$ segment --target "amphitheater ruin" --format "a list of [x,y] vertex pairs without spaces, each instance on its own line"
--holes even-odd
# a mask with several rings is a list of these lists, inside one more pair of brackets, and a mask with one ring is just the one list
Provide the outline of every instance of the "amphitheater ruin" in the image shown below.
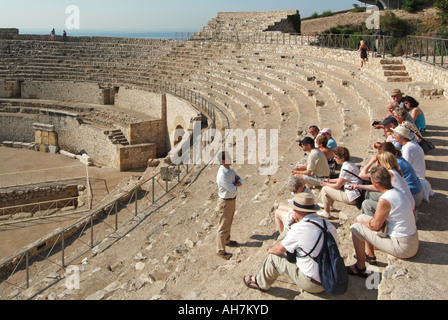
[[[366,68],[359,71],[359,54],[355,51],[320,46],[318,36],[300,35],[300,16],[297,10],[286,11],[221,13],[187,41],[96,37],[71,37],[68,42],[37,35],[21,35],[17,29],[0,29],[0,156],[14,151],[18,162],[45,157],[42,163],[65,160],[69,165],[101,170],[120,178],[106,194],[95,195],[89,207],[89,177],[81,172],[82,181],[66,182],[59,186],[53,184],[0,187],[0,208],[28,204],[23,199],[33,197],[43,202],[42,191],[50,199],[72,197],[84,211],[64,224],[52,217],[51,231],[18,247],[31,225],[42,220],[34,214],[16,217],[16,222],[3,210],[0,233],[13,238],[2,241],[0,297],[4,299],[103,300],[137,299],[150,300],[316,300],[349,299],[353,300],[446,299],[446,283],[448,234],[446,174],[447,118],[446,114],[448,78],[446,69],[403,57],[371,57]],[[374,153],[373,142],[383,139],[381,132],[372,128],[370,123],[384,117],[391,92],[395,87],[418,99],[428,121],[427,137],[438,147],[427,156],[427,176],[436,195],[419,208],[420,251],[414,259],[398,260],[378,252],[379,267],[372,269],[371,286],[363,280],[351,278],[349,290],[343,296],[313,295],[301,291],[284,277],[267,293],[247,289],[241,280],[244,275],[257,272],[269,246],[276,242],[274,208],[289,197],[284,190],[290,171],[290,164],[304,157],[296,142],[297,136],[306,136],[311,125],[331,128],[338,143],[349,149],[356,164],[361,167]],[[260,165],[234,164],[245,185],[240,189],[232,234],[241,246],[233,250],[233,258],[225,262],[214,254],[214,241],[218,219],[216,209],[216,165],[173,166],[168,159],[171,150],[182,140],[175,132],[192,132],[194,121],[200,121],[202,129],[277,129],[279,133],[279,170],[274,176],[259,175]],[[341,253],[347,264],[354,262],[350,228],[359,213],[354,207],[337,204],[331,221],[337,228]],[[75,267],[80,285],[73,290],[69,285],[70,267]],[[87,249],[77,254],[76,240],[70,240],[75,234]],[[122,220],[121,211],[130,213],[131,220]]]

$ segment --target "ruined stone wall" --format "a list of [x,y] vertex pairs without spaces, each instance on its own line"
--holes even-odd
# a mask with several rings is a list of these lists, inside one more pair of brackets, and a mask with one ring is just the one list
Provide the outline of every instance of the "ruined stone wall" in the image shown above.
[[123,171],[129,170],[135,168],[142,168],[147,166],[149,159],[153,159],[157,158],[157,149],[155,144],[140,144],[142,145],[122,146],[118,147],[117,163],[116,164],[118,168]]
[[105,103],[104,94],[104,88],[101,88],[98,84],[90,83],[85,83],[69,81],[26,81],[21,84],[21,98],[26,99],[35,99],[48,100],[63,101],[98,104],[100,105]]
[[[136,144],[145,142],[156,143],[159,149],[161,142],[159,141],[162,137],[165,143],[165,138],[170,141],[170,145],[167,149],[171,149],[174,145],[174,136],[176,128],[181,127],[185,130],[192,129],[191,119],[198,117],[198,112],[190,103],[175,96],[167,94],[167,129],[164,133],[163,125],[157,121],[153,121],[149,123],[138,123],[131,126],[132,133],[128,134],[130,141]],[[158,119],[162,118],[161,109],[162,99],[161,94],[132,89],[120,88],[119,92],[117,95],[116,105],[120,108],[131,110],[154,117]],[[144,137],[151,137],[150,140],[145,140]],[[164,137],[160,136],[162,132],[166,135]]]

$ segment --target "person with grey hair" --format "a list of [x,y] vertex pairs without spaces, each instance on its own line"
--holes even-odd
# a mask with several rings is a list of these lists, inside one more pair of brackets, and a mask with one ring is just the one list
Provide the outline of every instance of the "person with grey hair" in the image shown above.
[[[277,227],[277,229],[280,235],[279,239],[285,236],[285,235],[289,230],[294,222],[292,218],[293,214],[293,211],[289,205],[284,204],[280,204],[275,212],[275,220]],[[312,191],[304,185],[302,179],[295,176],[291,176],[288,181],[286,185],[286,189],[294,196],[300,193],[306,193],[310,195],[314,198]],[[288,200],[289,203],[293,200]]]
[[366,261],[377,261],[374,253],[375,247],[379,250],[401,259],[413,258],[417,253],[419,245],[419,239],[413,209],[413,205],[405,194],[392,186],[391,175],[387,169],[381,166],[372,167],[371,174],[371,181],[373,185],[381,194],[374,217],[363,215],[358,216],[357,221],[350,229],[352,234],[352,238],[356,256],[356,263],[346,267],[349,274],[365,278],[369,277],[366,271]]

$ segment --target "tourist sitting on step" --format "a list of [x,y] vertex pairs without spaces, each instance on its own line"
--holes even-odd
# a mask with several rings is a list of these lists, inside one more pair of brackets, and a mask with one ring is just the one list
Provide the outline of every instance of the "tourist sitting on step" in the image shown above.
[[[278,241],[284,238],[291,227],[296,221],[293,218],[293,210],[289,205],[285,204],[280,204],[275,212],[275,220],[277,227],[277,229],[280,234]],[[303,182],[301,178],[295,176],[291,176],[288,181],[286,185],[286,190],[292,194],[295,197],[296,194],[302,193],[306,193],[310,195],[314,198],[314,196],[311,190],[303,184]],[[287,201],[289,203],[293,201],[293,199]]]
[[292,170],[292,174],[302,179],[303,183],[308,185],[312,187],[320,187],[321,183],[324,179],[329,178],[330,172],[327,159],[321,150],[315,147],[315,143],[313,139],[309,137],[305,137],[304,139],[299,142],[299,144],[302,148],[305,154],[309,153],[308,159],[306,164],[297,166],[296,168]]
[[399,107],[401,108],[405,108],[403,100],[404,94],[400,89],[394,89],[391,94],[392,102],[398,104]]
[[381,144],[385,142],[389,142],[393,144],[398,150],[400,150],[402,146],[397,142],[394,139],[393,133],[393,129],[394,129],[399,125],[397,120],[393,117],[387,117],[387,118],[383,120],[380,124],[384,129],[385,141],[381,142],[375,142],[373,146],[377,150]]
[[409,202],[407,196],[392,186],[391,175],[387,169],[381,166],[374,166],[371,171],[371,181],[373,185],[381,194],[374,216],[362,215],[358,216],[357,222],[350,227],[355,252],[356,264],[346,267],[349,274],[367,278],[366,263],[376,264],[375,248],[400,259],[406,259],[414,257],[418,253],[419,242],[418,233],[414,216],[412,203]]
[[319,206],[324,209],[316,213],[322,217],[327,219],[331,218],[330,210],[336,200],[350,205],[355,205],[357,200],[361,195],[359,190],[344,189],[344,187],[347,183],[354,184],[359,184],[362,182],[358,177],[360,169],[351,161],[350,153],[348,149],[344,147],[337,147],[334,151],[336,163],[341,166],[341,171],[338,179],[332,179],[324,180],[321,185],[322,189],[320,193],[320,201]]
[[[268,249],[268,254],[257,276],[247,275],[243,278],[245,285],[253,289],[264,291],[268,290],[281,274],[288,277],[297,285],[302,289],[310,293],[321,293],[325,290],[321,284],[319,265],[313,258],[317,257],[321,250],[323,241],[318,241],[321,234],[321,229],[314,225],[314,223],[324,226],[324,221],[314,213],[320,208],[314,202],[314,198],[306,193],[300,193],[295,196],[293,201],[289,204],[293,211],[293,216],[297,223],[293,224],[290,230],[284,239]],[[336,240],[337,236],[336,228],[330,223],[325,223],[328,229]],[[285,255],[288,251],[295,259],[288,259]]]
[[320,135],[315,139],[315,143],[317,146],[324,154],[326,156],[330,171],[330,178],[337,178],[336,174],[337,164],[335,160],[333,151],[329,148],[327,147],[328,139],[325,135]]
[[413,120],[411,121],[407,120],[409,115],[409,113],[404,109],[398,108],[394,110],[394,116],[397,121],[399,125],[403,125],[411,131],[411,136],[413,141],[417,143],[420,143],[422,139],[422,135],[415,124],[414,124]]
[[423,187],[420,180],[417,175],[414,169],[402,156],[401,152],[390,142],[379,144],[378,149],[378,153],[389,152],[397,158],[397,162],[403,175],[403,177],[406,181],[408,185],[415,202],[415,207],[418,208],[423,200]]
[[320,135],[320,129],[315,125],[311,125],[309,129],[309,133],[310,133],[314,140]]
[[425,116],[423,112],[419,107],[419,102],[411,96],[407,96],[402,99],[407,110],[413,119],[415,124],[422,135],[423,134],[424,134],[426,130],[426,120]]
[[429,198],[434,195],[434,193],[430,184],[426,179],[426,167],[425,156],[423,150],[416,142],[412,141],[411,133],[409,129],[404,126],[400,125],[394,129],[394,139],[402,145],[401,153],[403,157],[414,169],[422,184],[423,188],[423,199],[427,202],[429,202]]
[[326,136],[328,140],[327,147],[332,150],[338,147],[338,145],[335,140],[332,136],[332,130],[328,128],[324,128],[321,132],[322,135]]
[[[414,211],[415,207],[415,201],[407,182],[404,178],[395,155],[389,152],[383,152],[372,157],[369,163],[361,170],[360,177],[363,179],[367,180],[371,178],[371,174],[370,172],[371,168],[378,165],[383,167],[390,171],[392,187],[406,194],[408,200],[412,205]],[[361,209],[362,214],[372,216],[374,215],[381,195],[380,191],[370,184],[368,185],[352,185],[352,188],[356,190],[359,189],[367,191]]]

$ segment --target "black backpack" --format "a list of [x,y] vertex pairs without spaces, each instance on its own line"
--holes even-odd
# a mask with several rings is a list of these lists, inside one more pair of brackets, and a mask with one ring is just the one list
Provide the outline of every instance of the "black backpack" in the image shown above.
[[333,236],[328,230],[326,221],[323,218],[324,227],[313,221],[307,220],[305,221],[315,225],[321,229],[322,231],[313,249],[303,257],[309,256],[316,248],[323,235],[324,241],[321,251],[317,257],[313,259],[319,264],[319,270],[322,286],[324,287],[325,291],[331,294],[336,295],[344,294],[348,287],[348,274],[346,270],[345,264],[341,256],[336,242]]

